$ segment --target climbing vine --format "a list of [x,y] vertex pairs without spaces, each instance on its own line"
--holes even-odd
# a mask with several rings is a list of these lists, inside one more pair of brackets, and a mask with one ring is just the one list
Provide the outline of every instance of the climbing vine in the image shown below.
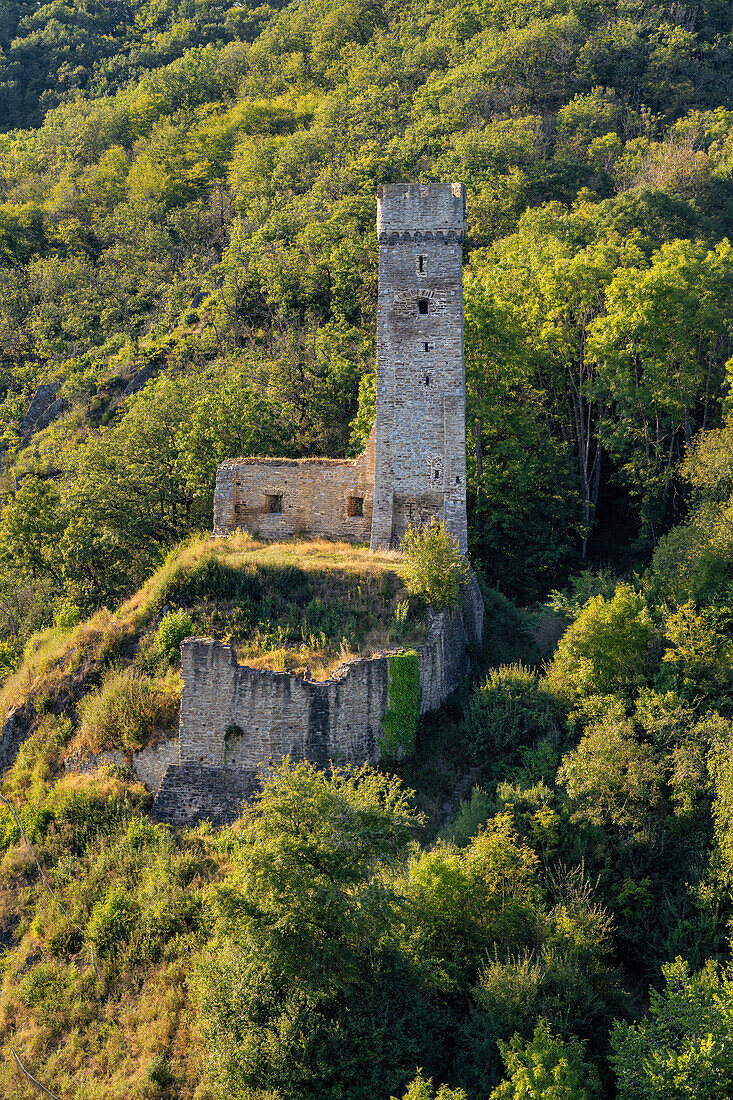
[[389,655],[389,707],[382,719],[382,736],[380,740],[380,746],[384,756],[391,759],[400,758],[410,754],[414,751],[417,725],[420,709],[419,664],[417,652],[413,649]]

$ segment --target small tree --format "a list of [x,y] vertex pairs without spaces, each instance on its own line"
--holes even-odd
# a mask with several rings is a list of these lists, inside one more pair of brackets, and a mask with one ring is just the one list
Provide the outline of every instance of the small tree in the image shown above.
[[710,961],[697,973],[691,973],[687,962],[679,958],[661,968],[666,983],[663,992],[651,989],[649,1014],[637,1024],[617,1023],[611,1034],[612,1063],[618,1077],[618,1095],[621,1100],[676,1100],[683,1097],[693,1097],[697,1100],[715,1100],[732,1095],[733,1083],[733,982]]
[[[423,1076],[422,1071],[418,1069],[416,1076],[409,1086],[402,1100],[466,1100],[466,1094],[462,1088],[453,1089],[446,1085],[442,1085],[435,1091],[432,1078],[427,1079]],[[398,1100],[394,1096],[391,1100]]]
[[420,597],[436,610],[450,609],[460,603],[460,585],[467,582],[469,570],[468,563],[461,553],[457,539],[446,530],[444,523],[432,519],[423,527],[409,526],[402,542],[402,549],[406,559],[404,574],[405,587],[409,593]]
[[195,624],[191,616],[183,608],[174,611],[170,611],[162,618],[156,634],[156,641],[161,654],[171,664],[180,664],[180,646],[184,639],[193,635],[195,628]]
[[567,1041],[552,1034],[546,1021],[540,1020],[530,1041],[526,1042],[517,1033],[509,1043],[499,1041],[499,1046],[509,1076],[491,1093],[491,1100],[598,1100],[600,1089],[594,1068],[583,1060],[584,1045],[574,1040]]

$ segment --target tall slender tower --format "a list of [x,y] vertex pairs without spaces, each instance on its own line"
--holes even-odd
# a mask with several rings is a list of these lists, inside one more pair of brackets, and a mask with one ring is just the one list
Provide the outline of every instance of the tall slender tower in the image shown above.
[[371,549],[396,545],[409,525],[423,524],[432,516],[445,522],[446,528],[457,538],[462,552],[467,552],[465,411],[465,381],[462,284],[462,245],[466,222],[466,194],[462,183],[383,185],[378,192],[379,279],[374,502],[371,539]]

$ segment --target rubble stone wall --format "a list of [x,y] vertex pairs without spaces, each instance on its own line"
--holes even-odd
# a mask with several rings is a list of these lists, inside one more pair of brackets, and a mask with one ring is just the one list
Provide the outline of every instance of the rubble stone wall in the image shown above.
[[[181,645],[183,686],[179,739],[181,765],[199,765],[249,770],[287,755],[325,766],[331,761],[349,765],[378,760],[382,718],[389,705],[389,653],[345,663],[330,680],[308,681],[292,674],[238,665],[233,647],[208,638],[190,638]],[[480,644],[483,624],[483,602],[473,577],[461,608],[432,615],[428,640],[418,648],[422,712],[438,708],[470,669],[470,646]]]
[[277,539],[300,534],[358,542],[369,542],[372,520],[374,469],[374,445],[372,437],[364,453],[354,460],[304,459],[297,460],[261,458],[235,459],[224,462],[218,469],[214,505],[214,534],[225,535],[238,528],[243,528],[263,538]]

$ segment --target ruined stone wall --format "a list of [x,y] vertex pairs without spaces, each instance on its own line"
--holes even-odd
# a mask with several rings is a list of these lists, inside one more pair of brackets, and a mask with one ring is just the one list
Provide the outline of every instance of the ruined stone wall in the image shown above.
[[[325,766],[332,760],[346,765],[378,760],[381,720],[389,704],[389,654],[347,662],[328,681],[308,681],[289,673],[249,668],[238,664],[232,647],[210,639],[186,639],[181,648],[183,687],[179,736],[180,764],[249,769],[287,755]],[[423,712],[439,707],[468,671],[470,660],[468,647],[480,644],[483,620],[483,604],[473,577],[461,609],[432,615],[428,641],[418,648],[421,691],[421,708]]]
[[462,184],[413,184],[381,186],[378,195],[379,274],[374,509],[371,539],[372,549],[397,545],[408,525],[422,524],[435,515],[456,536],[463,552],[467,550],[465,424],[465,385],[462,280],[462,244],[466,221],[466,195]]
[[369,542],[372,520],[374,469],[374,444],[372,436],[365,452],[355,460],[302,459],[298,460],[260,458],[228,460],[218,468],[214,502],[214,534],[224,535],[237,528],[243,528],[261,537],[276,539],[301,534],[361,542]]

